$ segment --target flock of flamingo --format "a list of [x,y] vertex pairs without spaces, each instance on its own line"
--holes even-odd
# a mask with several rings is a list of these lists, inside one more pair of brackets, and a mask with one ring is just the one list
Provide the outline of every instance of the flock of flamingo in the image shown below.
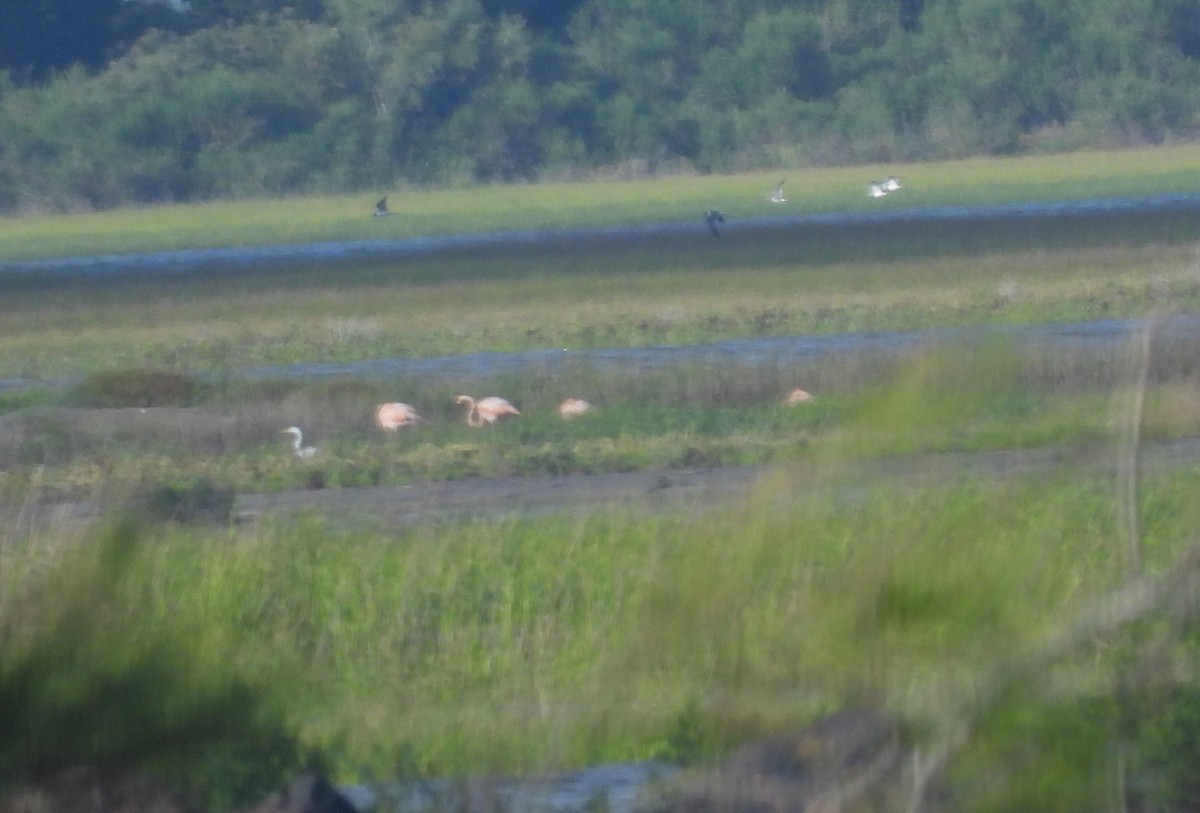
[[[465,420],[468,426],[475,428],[491,425],[510,416],[517,416],[522,413],[509,401],[499,396],[489,396],[477,400],[470,395],[460,395],[455,398],[455,402],[466,407]],[[389,402],[378,405],[375,410],[375,422],[377,427],[386,432],[395,432],[407,426],[411,426],[424,420],[413,405],[403,402]],[[569,397],[560,403],[557,410],[562,419],[567,420],[586,414],[594,410],[593,404],[581,398]],[[301,458],[311,458],[318,452],[317,446],[304,445],[302,430],[297,426],[289,426],[281,432],[291,435],[294,456]],[[788,394],[783,403],[789,405],[801,404],[811,400],[813,395],[802,389],[795,389]]]
[[[521,415],[520,411],[507,400],[497,396],[490,396],[477,400],[468,395],[458,395],[455,402],[466,407],[465,422],[472,427],[491,425],[508,416]],[[411,404],[400,402],[390,402],[379,405],[375,412],[375,424],[383,431],[394,432],[424,420]],[[570,419],[592,411],[593,405],[586,400],[572,397],[565,400],[557,408],[562,419]],[[292,426],[282,431],[293,436],[293,450],[296,456],[307,459],[317,453],[316,447],[303,445],[302,429]],[[902,187],[894,176],[883,182],[871,182],[869,195],[879,197]],[[719,226],[725,223],[724,214],[717,210],[708,210],[705,214],[706,223],[713,236],[720,236]],[[802,389],[796,389],[787,396],[784,403],[792,405],[808,402],[812,396]],[[769,198],[770,202],[779,204],[788,202],[783,190],[785,181],[781,180],[774,188]],[[374,217],[391,216],[386,195],[376,203]]]
[[[510,402],[502,397],[490,396],[478,400],[468,395],[460,395],[455,398],[456,403],[466,406],[465,420],[468,425],[475,428],[494,424],[507,416],[521,415],[520,411]],[[377,406],[375,412],[375,423],[378,428],[387,432],[394,432],[424,420],[413,405],[403,402],[388,402]],[[591,411],[593,407],[591,403],[583,399],[571,397],[564,400],[557,409],[562,419],[569,419]],[[281,432],[291,435],[294,455],[301,458],[310,458],[317,453],[317,447],[304,445],[302,430],[296,426],[289,426]]]

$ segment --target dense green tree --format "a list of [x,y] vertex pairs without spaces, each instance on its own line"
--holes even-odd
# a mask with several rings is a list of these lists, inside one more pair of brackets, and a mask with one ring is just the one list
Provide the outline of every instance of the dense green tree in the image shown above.
[[202,27],[224,22],[243,23],[251,21],[261,16],[285,12],[300,18],[312,20],[320,19],[325,11],[323,0],[186,0],[188,16],[192,25]]
[[557,39],[565,38],[567,26],[573,13],[583,4],[584,0],[482,0],[483,9],[491,19],[498,19],[504,16],[518,16],[522,18],[529,29],[548,34]]
[[53,71],[80,64],[95,68],[103,64],[117,36],[116,23],[122,0],[7,0],[0,8],[0,65],[19,79],[41,80]]
[[480,182],[528,179],[610,166],[650,172],[677,167],[708,171],[773,165],[929,158],[1194,138],[1200,130],[1200,12],[1191,0],[843,0],[568,0],[546,4],[517,0],[189,0],[12,0],[0,9],[0,135],[0,211],[107,207],[132,202],[386,187],[397,182]]

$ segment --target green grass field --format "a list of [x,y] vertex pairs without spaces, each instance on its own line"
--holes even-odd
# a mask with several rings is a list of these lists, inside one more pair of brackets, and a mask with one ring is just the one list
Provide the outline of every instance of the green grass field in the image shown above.
[[[0,641],[0,786],[80,762],[153,770],[211,811],[254,800],[305,761],[318,760],[340,781],[538,771],[629,759],[706,760],[745,740],[798,727],[823,712],[866,703],[901,715],[909,741],[929,750],[963,724],[969,729],[938,785],[959,810],[1096,810],[1134,803],[1166,810],[1195,794],[1195,623],[1188,600],[1041,652],[1131,578],[1134,547],[1146,575],[1166,573],[1200,528],[1196,466],[1182,464],[1129,479],[1111,469],[1072,466],[1002,479],[886,477],[917,453],[1081,449],[1133,471],[1129,445],[1200,436],[1200,386],[1193,338],[1157,335],[1143,358],[1136,334],[1109,348],[1051,352],[995,341],[767,364],[683,364],[652,371],[572,365],[555,375],[246,381],[235,374],[246,365],[442,355],[487,350],[630,347],[778,335],[1145,317],[1198,310],[1200,222],[1161,214],[863,229],[803,228],[751,235],[460,252],[407,260],[170,279],[44,280],[0,276],[0,378],[27,377],[35,386],[0,391]],[[374,197],[234,203],[0,222],[0,258],[378,236],[683,220],[708,207],[767,214],[772,175],[392,193],[393,218],[370,220]],[[400,530],[317,515],[244,524],[165,522],[153,499],[198,499],[246,492],[750,463],[776,463],[747,499],[695,515],[630,507],[539,516],[437,521]],[[904,206],[1180,192],[1200,181],[1200,148],[785,173],[797,211],[865,210],[864,181],[893,171],[906,181]],[[499,392],[522,406],[521,418],[484,432],[465,427],[455,394]],[[103,522],[23,525],[24,512],[74,498],[112,504]],[[373,404],[393,399],[416,403],[427,424],[384,438],[370,423]],[[279,429],[297,423],[322,450],[310,461],[293,458]],[[565,423],[552,410],[568,394],[593,399],[597,413]],[[817,398],[789,408],[781,398],[799,385]]]
[[[721,208],[733,217],[873,210],[908,206],[969,205],[1190,192],[1200,186],[1200,148],[1194,145],[1140,150],[1096,151],[1007,159],[979,159],[923,164],[829,168],[732,175],[678,176],[638,180],[495,186],[469,189],[393,190],[388,199],[395,217],[371,219],[378,194],[208,203],[84,214],[0,219],[0,262],[49,257],[194,248],[373,239],[476,232],[691,221],[710,208]],[[903,195],[877,201],[866,198],[866,182],[897,173],[907,185]],[[788,207],[771,206],[766,197],[780,177],[787,179]]]

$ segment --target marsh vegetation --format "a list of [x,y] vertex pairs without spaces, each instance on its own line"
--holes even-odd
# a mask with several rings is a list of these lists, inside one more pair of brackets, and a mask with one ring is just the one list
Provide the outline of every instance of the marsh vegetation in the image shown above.
[[[1187,809],[1197,749],[1192,559],[1200,468],[1186,460],[1138,473],[1137,445],[1200,436],[1199,336],[1162,329],[1141,344],[1137,327],[1196,309],[1200,278],[1195,218],[1158,214],[1035,222],[955,223],[877,231],[806,228],[688,240],[455,252],[401,262],[164,279],[2,279],[0,377],[26,377],[32,385],[0,392],[0,489],[9,518],[46,503],[88,498],[112,507],[98,523],[6,524],[0,544],[0,760],[11,782],[81,761],[156,771],[210,810],[242,803],[300,764],[316,761],[342,781],[538,771],[627,759],[707,760],[750,738],[793,729],[827,711],[867,704],[901,716],[907,744],[946,755],[928,799],[971,810]],[[302,379],[244,377],[246,365],[537,348],[600,348],[809,333],[1096,319],[1133,319],[1128,340],[1053,351],[987,334],[899,353],[865,352],[765,364],[696,362],[640,371],[579,363],[518,376]],[[575,512],[440,519],[398,528],[316,511],[231,524],[228,506],[246,491],[325,491],[426,481],[732,466],[771,463],[749,493],[693,511],[626,504]],[[986,472],[925,479],[914,467],[919,453],[1061,449],[1063,464],[997,480]],[[493,427],[467,427],[456,394],[504,395],[523,413]],[[371,424],[374,405],[396,399],[416,404],[426,421],[386,436]],[[1119,623],[1106,612],[1141,577],[1162,588]],[[554,409],[565,396],[588,397],[596,412],[563,422]],[[300,461],[279,431],[295,423],[319,452]],[[782,403],[795,386],[816,396],[797,407]],[[1113,466],[1075,466],[1078,450]]]

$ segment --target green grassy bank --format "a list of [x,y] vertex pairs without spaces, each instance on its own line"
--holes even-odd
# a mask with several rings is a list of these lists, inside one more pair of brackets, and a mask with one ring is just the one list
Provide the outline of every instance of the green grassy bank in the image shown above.
[[[195,248],[374,239],[492,231],[622,225],[698,220],[701,212],[716,206],[733,217],[873,210],[910,206],[965,205],[1189,192],[1200,186],[1200,147],[1193,145],[1139,150],[1095,151],[1007,159],[987,158],[924,164],[799,169],[734,175],[678,176],[638,180],[495,186],[451,190],[429,189],[395,190],[388,199],[394,218],[372,219],[377,194],[223,202],[70,215],[0,219],[0,261],[66,256]],[[899,174],[906,187],[903,193],[878,201],[866,198],[866,182],[891,174]],[[766,198],[781,176],[787,180],[788,205],[774,207]]]

